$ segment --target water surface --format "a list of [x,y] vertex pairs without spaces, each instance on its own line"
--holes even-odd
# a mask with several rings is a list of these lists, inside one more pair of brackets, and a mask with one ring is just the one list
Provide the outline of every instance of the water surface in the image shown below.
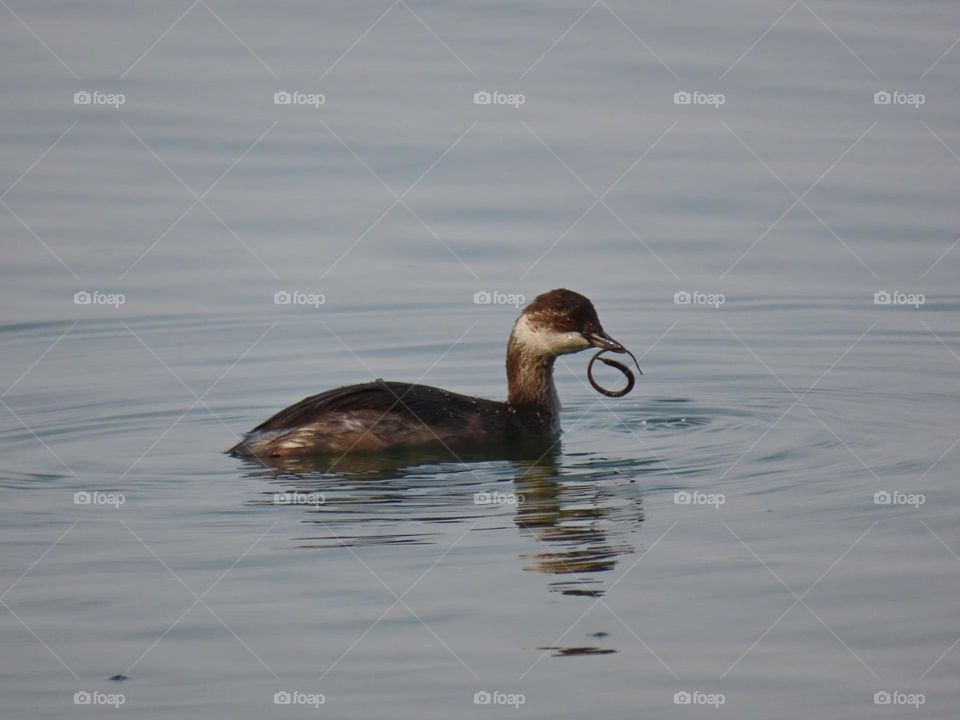
[[[122,713],[145,718],[326,716],[339,718],[572,717],[866,717],[909,710],[876,706],[875,692],[923,693],[923,717],[954,717],[960,668],[958,430],[958,93],[960,14],[950,3],[568,3],[533,4],[176,2],[143,7],[111,2],[77,5],[9,0],[3,24],[0,317],[1,699],[9,717],[109,716],[113,708],[75,706],[74,692],[123,693]],[[639,354],[644,373],[631,397],[603,399],[585,384],[585,357],[569,356],[556,366],[566,434],[549,452],[349,458],[335,464],[258,465],[222,454],[240,434],[283,406],[329,387],[381,377],[504,398],[503,351],[516,306],[473,303],[481,290],[527,296],[564,285],[591,296],[608,331]],[[323,693],[322,707],[274,705],[275,692]],[[123,106],[74,105],[74,92],[124,93]],[[482,91],[524,94],[523,106],[473,104]],[[475,705],[476,692],[523,695],[520,707]],[[324,94],[321,106],[273,104],[282,91]],[[719,708],[678,705],[676,693],[723,694]],[[681,92],[724,95],[722,106],[674,104]],[[923,94],[924,104],[874,104],[881,91]],[[123,295],[123,304],[74,304],[80,292]],[[275,304],[282,292],[323,295],[323,304]],[[923,304],[877,304],[882,293],[923,294]]]

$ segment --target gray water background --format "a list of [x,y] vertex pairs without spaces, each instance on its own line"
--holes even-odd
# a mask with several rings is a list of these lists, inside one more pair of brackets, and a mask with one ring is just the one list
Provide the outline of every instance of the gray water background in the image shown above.
[[[60,3],[7,0],[1,9],[0,408],[0,703],[5,717],[478,717],[954,717],[958,703],[960,552],[957,479],[958,297],[960,8],[952,2],[772,2],[330,3],[284,2]],[[305,394],[374,377],[422,382],[480,396],[505,397],[502,357],[515,306],[473,303],[481,290],[532,296],[563,285],[590,296],[607,330],[642,356],[643,377],[627,399],[601,399],[584,384],[585,356],[566,357],[556,369],[567,432],[558,451],[545,459],[421,463],[390,471],[345,461],[334,473],[263,469],[220,454],[242,432]],[[76,691],[123,693],[122,709],[74,705]],[[321,708],[274,705],[277,690],[325,694]],[[923,693],[920,709],[876,706],[875,692]],[[521,707],[474,705],[476,691],[524,694]],[[675,692],[723,693],[720,708],[674,704]],[[124,294],[120,307],[73,304],[76,291]],[[73,104],[80,91],[125,94],[122,107]],[[324,94],[321,107],[273,104],[278,91]],[[473,104],[479,91],[524,94],[522,107]],[[275,504],[275,492],[323,493],[322,507]],[[273,304],[280,291],[324,294],[320,307]],[[874,104],[876,91],[924,94],[921,106]],[[75,492],[123,494],[122,506],[74,504]],[[724,94],[722,106],[674,104],[682,91]],[[924,294],[921,306],[875,304],[881,291]],[[723,294],[722,306],[675,304],[677,292]],[[924,504],[876,504],[875,492],[922,493]],[[723,495],[721,506],[677,504],[675,492]],[[477,492],[524,496],[520,504],[476,505]]]

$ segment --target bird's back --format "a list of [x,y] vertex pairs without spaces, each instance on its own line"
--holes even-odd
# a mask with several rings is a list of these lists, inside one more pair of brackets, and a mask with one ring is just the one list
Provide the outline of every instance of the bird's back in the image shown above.
[[505,441],[524,432],[523,426],[513,409],[505,403],[467,396],[424,385],[378,380],[372,382],[342,387],[308,397],[276,414],[256,427],[228,452],[235,454],[279,457],[292,455],[338,453],[432,444],[453,446],[473,442]]

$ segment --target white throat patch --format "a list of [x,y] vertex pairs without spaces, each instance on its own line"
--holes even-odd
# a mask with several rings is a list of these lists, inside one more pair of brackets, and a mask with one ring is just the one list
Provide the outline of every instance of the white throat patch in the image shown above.
[[558,355],[577,352],[590,347],[590,343],[578,331],[559,332],[553,331],[532,322],[528,316],[522,315],[515,324],[512,334],[517,343],[529,351],[539,355]]

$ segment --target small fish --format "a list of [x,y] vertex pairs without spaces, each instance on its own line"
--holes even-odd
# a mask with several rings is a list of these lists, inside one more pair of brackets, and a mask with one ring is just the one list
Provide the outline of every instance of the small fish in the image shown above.
[[[587,371],[587,377],[592,387],[600,393],[606,396],[619,398],[629,394],[635,385],[635,379],[631,370],[625,365],[615,360],[600,356],[607,352],[620,352],[628,354],[633,359],[639,373],[643,374],[639,367],[639,363],[633,353],[625,349],[621,350],[615,350],[605,349],[601,350],[594,355],[588,364]],[[627,383],[625,387],[619,390],[610,390],[601,386],[594,378],[592,372],[593,363],[598,359],[605,364],[618,370],[625,376]]]

